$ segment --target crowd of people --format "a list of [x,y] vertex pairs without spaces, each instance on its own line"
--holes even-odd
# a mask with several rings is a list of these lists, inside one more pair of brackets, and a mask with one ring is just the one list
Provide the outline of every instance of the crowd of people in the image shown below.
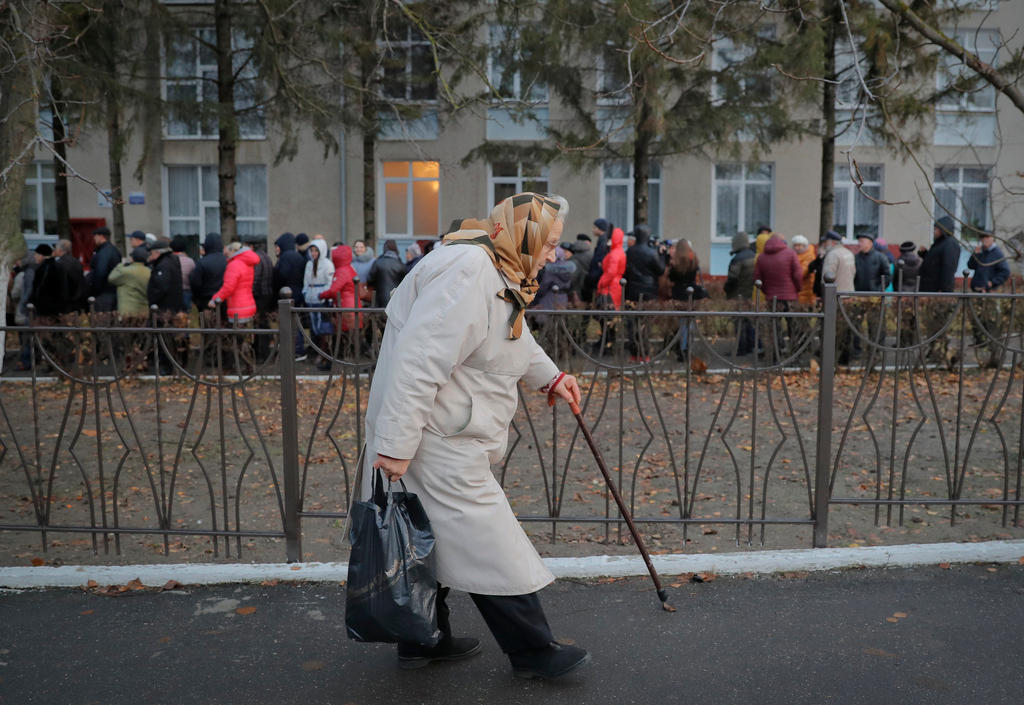
[[[322,235],[282,233],[274,242],[275,262],[262,249],[236,241],[224,246],[218,234],[207,234],[197,261],[186,254],[187,242],[181,235],[169,239],[137,231],[129,234],[127,257],[113,245],[109,229],[102,227],[93,232],[94,248],[87,273],[72,252],[69,240],[37,246],[16,268],[10,293],[18,326],[28,323],[30,303],[37,317],[50,319],[88,309],[117,313],[124,319],[146,319],[153,310],[166,314],[219,310],[228,325],[265,327],[283,288],[290,288],[295,307],[386,307],[392,291],[430,250],[413,243],[400,255],[396,241],[386,239],[379,257],[361,240],[329,246]],[[933,241],[927,249],[909,241],[900,244],[897,256],[884,241],[867,232],[858,233],[856,252],[844,246],[841,234],[828,230],[814,246],[800,234],[789,239],[767,227],[760,227],[752,242],[743,231],[734,235],[723,292],[726,299],[751,302],[757,297],[784,311],[797,304],[811,305],[821,296],[823,280],[834,280],[840,291],[952,292],[960,253],[952,218],[946,216],[934,222]],[[629,233],[600,217],[589,232],[557,247],[554,262],[542,270],[533,308],[554,309],[570,306],[614,310],[662,300],[690,306],[710,295],[703,285],[700,261],[687,239],[657,241],[645,224],[638,225]],[[971,291],[992,292],[1003,286],[1010,274],[1007,259],[990,232],[982,232],[968,266],[972,269]],[[332,316],[313,313],[298,318],[320,350],[328,350],[337,326],[344,332],[364,323],[354,315]],[[737,354],[752,354],[756,342],[752,323],[742,320],[737,325]],[[627,321],[626,344],[633,359],[647,357],[633,322]],[[294,350],[296,361],[306,360],[311,349],[301,329],[296,332]],[[689,323],[683,322],[677,354],[683,360],[688,353]],[[22,346],[21,370],[31,366],[28,346]],[[328,368],[330,359],[319,354],[317,366]]]

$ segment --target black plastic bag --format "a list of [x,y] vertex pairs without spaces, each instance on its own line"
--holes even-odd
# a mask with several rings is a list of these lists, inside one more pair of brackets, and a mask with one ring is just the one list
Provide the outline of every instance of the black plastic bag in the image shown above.
[[350,513],[350,537],[351,549],[346,590],[346,630],[351,639],[364,642],[410,642],[430,647],[438,644],[442,635],[437,626],[436,601],[437,583],[430,563],[435,542],[428,518],[417,496],[407,491],[402,481],[402,491],[384,490],[382,474],[379,470],[375,473],[372,496],[369,501],[354,501]]

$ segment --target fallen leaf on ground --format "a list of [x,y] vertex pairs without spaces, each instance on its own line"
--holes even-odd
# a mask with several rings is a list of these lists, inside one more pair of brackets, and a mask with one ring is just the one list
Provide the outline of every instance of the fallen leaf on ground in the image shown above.
[[125,585],[127,589],[136,590],[141,590],[145,589],[145,585],[141,581],[139,578],[135,578]]
[[165,591],[172,590],[183,587],[180,583],[173,579],[166,582],[161,589]]
[[950,563],[940,563],[939,566],[941,569],[948,570],[951,568]]
[[325,665],[323,661],[315,660],[311,660],[303,663],[302,665],[302,669],[307,672],[310,672],[322,669]]
[[888,617],[887,619],[886,617],[886,621],[893,623],[898,623],[900,619],[893,617]]
[[244,607],[236,608],[235,612],[240,615],[248,615],[253,613],[257,611],[257,607],[253,606],[248,606]]
[[45,565],[45,563],[44,559],[37,557],[35,557],[31,559],[31,564],[36,567]]
[[894,612],[893,617],[899,618],[903,618],[907,617],[907,613],[901,612]]
[[90,609],[89,610],[85,610],[80,612],[80,615],[86,616],[94,613],[94,610]]

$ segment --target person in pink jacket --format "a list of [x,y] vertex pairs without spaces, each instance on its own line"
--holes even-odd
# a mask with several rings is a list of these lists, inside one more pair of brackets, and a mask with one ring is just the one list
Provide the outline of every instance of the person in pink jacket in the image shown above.
[[601,263],[602,273],[597,285],[597,296],[606,295],[610,297],[616,310],[621,308],[622,291],[620,281],[625,273],[626,257],[623,247],[624,233],[621,228],[615,228],[612,233],[609,251]]
[[777,233],[766,242],[764,250],[755,263],[754,278],[762,282],[762,290],[770,306],[773,299],[787,303],[779,308],[788,309],[788,302],[797,302],[802,284],[803,268],[795,251],[787,247],[786,243]]
[[257,309],[253,293],[254,270],[259,261],[258,255],[249,248],[236,241],[229,244],[225,249],[225,253],[228,258],[227,266],[224,274],[222,287],[211,298],[209,307],[214,308],[220,301],[226,301],[228,320],[233,323],[246,323],[256,314]]

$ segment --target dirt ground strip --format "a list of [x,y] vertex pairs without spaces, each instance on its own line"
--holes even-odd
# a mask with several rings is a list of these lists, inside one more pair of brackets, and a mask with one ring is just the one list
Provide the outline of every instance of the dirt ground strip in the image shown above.
[[[42,386],[34,393],[29,385],[5,384],[0,395],[0,526],[35,526],[37,513],[49,511],[49,525],[118,526],[145,529],[281,531],[283,499],[280,383],[272,379],[222,387],[136,380],[90,388],[65,383]],[[704,552],[812,546],[812,494],[819,415],[817,374],[807,372],[754,378],[745,375],[603,374],[585,376],[585,418],[654,552]],[[952,490],[961,497],[992,501],[1020,496],[1022,382],[1018,370],[970,371],[960,386],[957,374],[939,371],[840,374],[836,377],[832,409],[833,497],[867,500],[879,497],[947,498]],[[541,395],[525,396],[511,428],[509,457],[493,469],[544,556],[633,553],[624,524],[596,521],[616,514],[591,453],[566,409],[548,410]],[[361,411],[365,406],[369,380],[351,376],[298,383],[299,454],[304,512],[331,514],[345,511],[361,439]],[[47,532],[45,549],[38,531],[0,531],[0,564],[120,563],[234,560],[276,563],[285,559],[282,539],[257,537],[234,539],[143,533],[95,539],[88,533]],[[829,515],[829,545],[840,546],[1022,538],[1013,509],[990,503],[951,509],[937,505],[894,506],[832,505]],[[344,561],[343,520],[330,515],[303,518],[303,559]],[[686,527],[662,522],[686,514],[698,521]],[[737,520],[765,518],[771,524],[736,524]],[[569,521],[533,521],[556,513]]]

